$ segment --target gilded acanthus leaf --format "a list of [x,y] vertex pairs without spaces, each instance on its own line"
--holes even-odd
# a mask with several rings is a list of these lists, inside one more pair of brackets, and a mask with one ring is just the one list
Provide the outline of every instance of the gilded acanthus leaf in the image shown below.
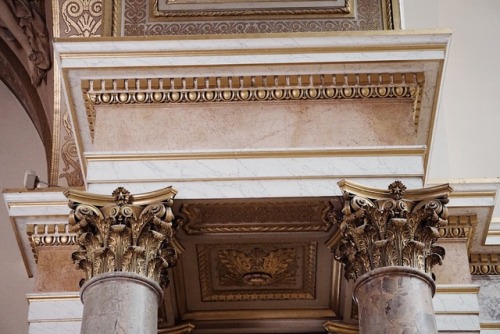
[[177,259],[177,253],[171,242],[174,235],[173,216],[171,208],[174,191],[159,202],[145,205],[138,205],[134,204],[132,195],[125,189],[120,187],[113,192],[110,203],[88,204],[70,201],[71,212],[69,222],[72,231],[77,232],[77,238],[80,249],[73,253],[73,259],[79,269],[85,270],[86,280],[103,273],[121,271],[137,273],[155,281],[164,287],[168,284],[167,269],[173,266]]

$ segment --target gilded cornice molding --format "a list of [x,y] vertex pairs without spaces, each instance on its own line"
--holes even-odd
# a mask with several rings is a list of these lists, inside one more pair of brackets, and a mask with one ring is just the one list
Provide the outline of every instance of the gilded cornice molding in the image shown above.
[[439,228],[447,224],[447,210],[446,205],[451,188],[447,185],[407,191],[405,186],[397,180],[389,186],[388,190],[374,189],[344,180],[338,183],[343,192],[345,201],[342,220],[338,226],[338,231],[327,244],[333,249],[335,259],[344,264],[345,276],[347,280],[353,280],[374,269],[395,266],[405,266],[414,268],[431,275],[432,266],[441,262],[444,255],[444,248],[434,245],[439,236]]
[[154,192],[132,196],[126,189],[119,187],[113,192],[112,196],[99,195],[68,189],[64,193],[69,200],[69,205],[72,210],[69,217],[70,230],[77,233],[77,241],[81,248],[72,255],[78,268],[84,270],[87,280],[103,273],[120,271],[136,273],[151,279],[165,288],[168,284],[167,269],[175,265],[177,259],[178,251],[174,239],[174,234],[176,227],[173,223],[174,216],[171,209],[177,191],[170,187]]
[[425,78],[423,73],[347,73],[300,74],[249,76],[221,76],[182,78],[181,77],[165,78],[83,80],[81,84],[85,105],[90,134],[93,141],[96,123],[96,107],[105,105],[164,104],[197,103],[225,103],[312,100],[393,99],[407,99],[413,102],[413,119],[416,127],[419,121],[421,95]]
[[439,228],[440,239],[444,241],[444,240],[449,239],[466,239],[467,247],[470,253],[472,237],[474,236],[477,224],[477,220],[476,216],[468,215],[462,215],[458,216],[448,216],[448,224]]
[[160,334],[190,334],[194,330],[196,326],[194,324],[190,323],[186,323],[184,324],[178,325],[176,326],[159,329],[157,333]]
[[328,333],[329,334],[358,334],[359,332],[359,327],[358,323],[347,323],[339,321],[328,321],[323,324],[323,326]]
[[500,254],[494,253],[478,253],[470,255],[470,271],[472,275],[500,275]]
[[26,226],[27,230],[26,231],[35,261],[38,262],[38,248],[45,246],[70,246],[77,245],[77,240],[76,233],[70,233],[68,224],[29,224]]

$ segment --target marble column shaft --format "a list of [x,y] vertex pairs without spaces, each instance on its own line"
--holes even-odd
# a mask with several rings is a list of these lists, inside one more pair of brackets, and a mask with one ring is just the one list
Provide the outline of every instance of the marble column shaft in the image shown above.
[[354,287],[354,297],[358,303],[359,328],[360,333],[381,334],[397,333],[412,334],[426,334],[437,333],[437,329],[432,302],[432,297],[435,290],[435,284],[429,276],[415,269],[406,267],[386,267],[373,270],[358,279]]
[[98,275],[83,285],[81,291],[81,297],[84,307],[81,334],[108,334],[113,333],[120,334],[130,333],[157,334],[158,310],[159,303],[162,297],[162,291],[159,285],[153,281],[137,274],[120,272]]

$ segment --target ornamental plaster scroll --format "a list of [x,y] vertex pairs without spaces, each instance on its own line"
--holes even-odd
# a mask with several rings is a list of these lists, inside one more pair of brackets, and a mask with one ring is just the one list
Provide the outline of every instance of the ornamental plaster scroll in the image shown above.
[[343,192],[345,201],[342,220],[338,226],[338,233],[329,241],[329,245],[333,250],[335,259],[344,264],[345,274],[346,279],[355,281],[359,277],[372,270],[383,267],[400,266],[412,267],[430,275],[433,266],[441,263],[445,253],[444,248],[435,244],[440,235],[439,229],[447,225],[447,219],[448,215],[446,205],[451,188],[447,185],[407,191],[405,186],[399,181],[392,183],[386,191],[368,188],[346,181],[341,181],[339,185]]
[[59,0],[60,14],[65,26],[61,37],[101,37],[103,16],[103,6],[104,8],[103,0]]
[[70,200],[69,205],[72,210],[69,217],[70,230],[77,233],[77,239],[80,249],[73,253],[72,257],[78,268],[84,270],[86,280],[107,272],[132,272],[148,278],[158,283],[163,287],[168,286],[168,276],[167,269],[173,267],[176,263],[179,250],[174,239],[176,227],[173,223],[174,217],[171,207],[177,191],[170,187],[146,194],[132,195],[124,188],[118,187],[111,196],[97,195],[70,189],[66,190],[64,194]]
[[49,43],[49,37],[45,21],[40,8],[36,5],[37,1],[17,0],[7,0],[5,1],[0,1],[0,27],[3,28],[7,38],[19,44],[27,58],[32,82],[35,86],[39,86],[46,76],[47,72],[51,66],[51,59]]

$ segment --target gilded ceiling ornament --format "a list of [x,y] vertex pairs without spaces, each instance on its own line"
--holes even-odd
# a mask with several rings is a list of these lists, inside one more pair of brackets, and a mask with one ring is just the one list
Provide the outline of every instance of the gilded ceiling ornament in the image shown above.
[[315,299],[316,281],[317,243],[278,243],[224,244],[197,244],[197,257],[202,301],[206,302],[219,301],[266,300],[310,300]]
[[244,251],[236,249],[224,249],[217,252],[218,259],[217,266],[221,286],[242,286],[246,285],[253,286],[273,286],[279,284],[295,284],[297,255],[295,248],[285,248],[266,250],[257,247],[248,251]]
[[172,188],[166,188],[158,192],[133,196],[124,187],[118,187],[111,196],[96,195],[70,190],[65,191],[66,197],[70,200],[69,205],[72,210],[69,219],[70,230],[77,233],[77,242],[80,246],[79,250],[73,253],[72,257],[78,268],[84,270],[87,280],[99,274],[119,271],[136,273],[152,279],[163,287],[168,285],[167,269],[175,265],[177,258],[177,252],[173,244],[175,227],[172,223],[174,216],[171,209],[176,191]]
[[448,201],[448,196],[450,189],[447,185],[433,188],[407,191],[405,186],[399,181],[392,183],[387,191],[383,191],[367,188],[344,181],[340,183],[344,194],[345,203],[343,211],[343,218],[339,225],[339,235],[335,237],[337,241],[334,250],[334,257],[345,265],[345,275],[348,280],[354,280],[373,269],[392,266],[405,266],[418,269],[430,275],[432,267],[436,264],[441,263],[445,253],[444,248],[434,245],[439,236],[439,229],[447,225],[447,209],[445,205]]

